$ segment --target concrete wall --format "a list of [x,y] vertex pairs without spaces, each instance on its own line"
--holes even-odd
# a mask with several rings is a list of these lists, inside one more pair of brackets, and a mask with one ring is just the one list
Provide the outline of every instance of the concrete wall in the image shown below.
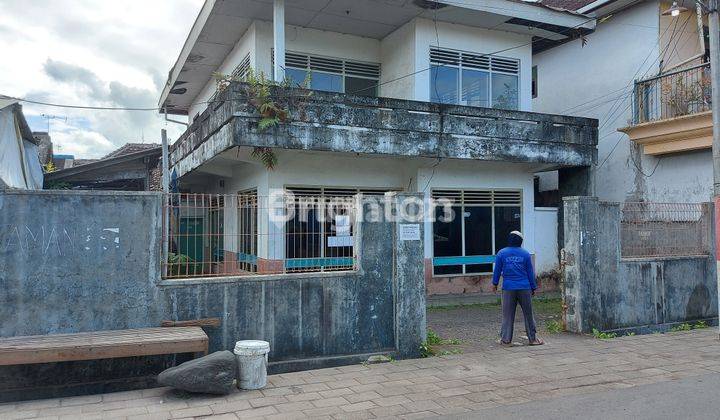
[[654,76],[670,63],[698,52],[696,18],[691,16],[684,27],[688,14],[683,14],[680,18],[673,43],[669,48],[666,38],[672,33],[674,25],[667,31],[667,21],[660,18],[660,11],[665,9],[656,1],[645,1],[615,14],[598,24],[595,32],[587,36],[587,44],[583,47],[580,39],[567,43],[533,56],[533,64],[537,66],[538,80],[538,95],[533,101],[534,111],[599,118],[598,166],[595,170],[596,195],[602,200],[617,202],[630,201],[673,202],[699,202],[710,201],[712,197],[712,159],[710,150],[668,155],[661,157],[643,155],[640,147],[629,141],[626,135],[616,130],[630,125],[633,114],[631,96],[634,80]]
[[620,255],[620,208],[618,204],[600,202],[596,198],[582,197],[571,197],[564,200],[565,265],[564,278],[564,298],[568,309],[565,317],[569,331],[588,333],[594,328],[601,330],[637,330],[642,332],[654,329],[666,328],[667,324],[698,320],[714,321],[718,314],[718,300],[714,249],[707,249],[707,256],[622,259]]
[[45,191],[33,193],[0,192],[0,330],[0,337],[146,327],[158,326],[165,319],[177,320],[218,317],[223,321],[220,328],[208,331],[212,350],[232,349],[238,339],[262,339],[271,342],[270,362],[283,362],[276,369],[293,369],[291,359],[311,358],[303,368],[327,361],[327,357],[353,355],[376,352],[394,352],[404,357],[417,355],[419,343],[424,339],[425,300],[422,267],[422,241],[394,242],[396,222],[364,223],[356,227],[360,236],[359,270],[354,272],[312,273],[289,275],[163,281],[159,278],[161,217],[161,195],[152,193],[120,193]]

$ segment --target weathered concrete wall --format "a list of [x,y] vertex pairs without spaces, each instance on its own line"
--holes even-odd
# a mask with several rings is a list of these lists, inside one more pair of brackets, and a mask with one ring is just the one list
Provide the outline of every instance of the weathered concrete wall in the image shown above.
[[19,192],[0,192],[0,320],[0,337],[158,326],[165,319],[177,320],[216,317],[222,318],[221,328],[208,330],[211,350],[232,349],[237,339],[262,339],[271,342],[270,362],[279,362],[302,358],[321,360],[326,357],[379,352],[395,352],[407,357],[416,355],[425,330],[425,303],[422,264],[422,240],[396,242],[396,222],[364,223],[360,225],[360,268],[357,272],[314,273],[274,276],[163,281],[159,278],[161,218],[161,195],[153,193],[114,193],[65,191]]
[[696,320],[710,320],[718,315],[716,267],[711,248],[706,256],[622,259],[620,252],[620,209],[618,204],[599,202],[597,198],[583,197],[569,197],[564,200],[565,263],[564,278],[564,295],[567,306],[566,320],[569,331],[588,333],[593,329],[606,330],[628,329],[641,331],[661,327],[665,324]]
[[196,168],[219,153],[233,146],[268,147],[297,150],[364,153],[374,155],[466,159],[552,164],[559,166],[589,166],[596,162],[597,121],[591,119],[474,107],[448,105],[384,98],[365,97],[316,91],[309,96],[300,89],[273,89],[272,93],[280,106],[289,110],[288,121],[265,131],[258,130],[259,114],[249,102],[246,84],[234,83],[218,96],[218,102],[206,109],[171,148],[170,163],[180,176]]

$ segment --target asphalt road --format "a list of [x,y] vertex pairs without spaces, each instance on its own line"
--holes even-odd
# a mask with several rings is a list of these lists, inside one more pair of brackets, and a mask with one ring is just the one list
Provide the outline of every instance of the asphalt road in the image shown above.
[[494,408],[461,415],[456,419],[526,419],[539,420],[548,419],[581,419],[585,420],[606,419],[630,419],[637,420],[676,419],[691,420],[710,419],[715,420],[720,419],[720,374],[714,374],[664,382],[611,391],[550,399],[528,403]]

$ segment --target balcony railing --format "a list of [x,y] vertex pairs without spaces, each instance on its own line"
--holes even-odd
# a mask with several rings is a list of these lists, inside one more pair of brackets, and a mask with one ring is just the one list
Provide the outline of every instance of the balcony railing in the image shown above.
[[633,99],[634,105],[634,114],[633,121],[634,125],[695,114],[711,110],[711,96],[710,67],[709,62],[685,69],[671,72],[635,82]]

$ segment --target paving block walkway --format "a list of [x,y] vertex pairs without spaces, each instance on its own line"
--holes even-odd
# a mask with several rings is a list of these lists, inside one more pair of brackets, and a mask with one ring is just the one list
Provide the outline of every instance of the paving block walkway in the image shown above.
[[426,418],[473,412],[504,405],[518,404],[570,395],[585,394],[675,380],[720,372],[720,344],[716,327],[686,332],[627,337],[608,340],[562,338],[554,341],[550,335],[547,345],[538,347],[497,347],[474,353],[394,362],[377,365],[357,365],[270,376],[268,387],[260,391],[236,392],[228,396],[186,396],[165,388],[68,398],[32,401],[0,405],[0,419],[38,418],[57,419],[101,418],[153,419],[202,418],[234,419],[257,418],[277,419]]

